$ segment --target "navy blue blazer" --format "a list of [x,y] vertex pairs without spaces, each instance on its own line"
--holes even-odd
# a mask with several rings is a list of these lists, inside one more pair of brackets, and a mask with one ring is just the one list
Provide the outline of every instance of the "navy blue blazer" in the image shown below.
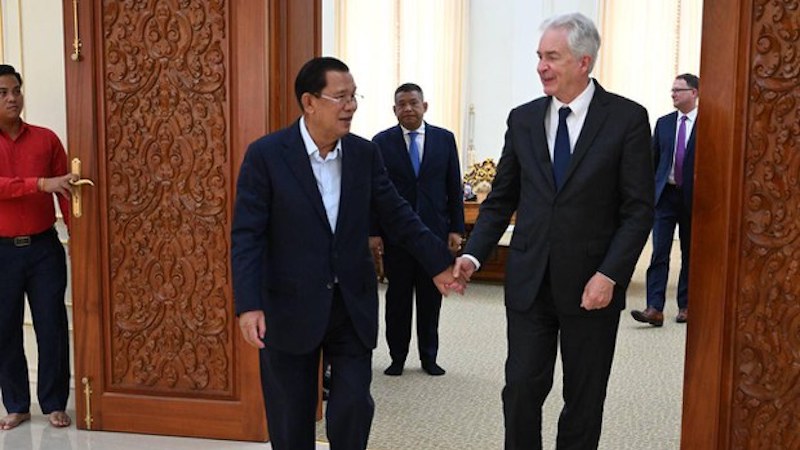
[[[652,140],[652,148],[655,171],[655,181],[656,185],[655,198],[656,206],[668,181],[669,174],[672,167],[675,148],[676,130],[679,112],[675,111],[659,118],[657,121]],[[683,180],[682,191],[685,205],[689,206],[687,210],[691,212],[694,176],[695,132],[697,125],[696,122],[688,140],[683,165]]]
[[[539,292],[545,274],[549,272],[553,299],[558,310],[565,314],[588,315],[616,313],[625,308],[625,292],[653,223],[654,211],[654,182],[649,144],[651,136],[647,112],[641,105],[606,91],[595,81],[596,90],[590,104],[584,124],[573,151],[562,188],[556,191],[544,122],[552,97],[542,97],[516,108],[509,114],[504,146],[491,192],[480,208],[478,218],[463,251],[484,262],[506,229],[513,212],[517,215],[506,264],[505,297],[507,308],[523,311],[529,308]],[[616,281],[612,302],[608,308],[594,311],[580,309],[582,292],[587,282],[598,271]]]
[[236,314],[259,309],[264,311],[266,320],[266,344],[290,353],[307,353],[320,345],[327,327],[334,291],[334,283],[338,283],[345,305],[360,338],[367,347],[374,348],[377,341],[378,313],[377,281],[368,241],[372,210],[377,215],[383,228],[390,231],[433,277],[454,262],[447,246],[424,226],[407,202],[400,197],[388,177],[377,145],[352,134],[342,137],[342,171],[341,192],[336,231],[332,232],[300,132],[299,121],[289,127],[263,137],[249,145],[238,178],[232,230],[231,258]]
[[[402,197],[410,203],[426,226],[441,239],[446,240],[449,232],[462,234],[464,230],[464,214],[462,184],[458,153],[454,136],[450,131],[425,123],[425,131],[423,155],[418,176],[414,175],[402,129],[399,125],[392,127],[377,134],[372,140],[380,147],[384,162],[391,180]],[[394,238],[391,233],[379,233],[392,244]]]

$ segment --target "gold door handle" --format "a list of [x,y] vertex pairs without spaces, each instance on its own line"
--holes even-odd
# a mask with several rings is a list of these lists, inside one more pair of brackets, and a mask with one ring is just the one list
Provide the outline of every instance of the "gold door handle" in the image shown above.
[[77,180],[71,180],[70,179],[69,184],[73,186],[81,186],[85,185],[94,186],[94,182],[89,179],[79,179]]
[[72,202],[72,213],[73,217],[78,218],[82,216],[82,186],[86,185],[90,186],[94,186],[94,182],[89,179],[81,179],[81,162],[79,158],[74,158],[71,165],[72,169],[71,173],[77,176],[78,180],[71,180],[70,183],[72,186],[71,198]]

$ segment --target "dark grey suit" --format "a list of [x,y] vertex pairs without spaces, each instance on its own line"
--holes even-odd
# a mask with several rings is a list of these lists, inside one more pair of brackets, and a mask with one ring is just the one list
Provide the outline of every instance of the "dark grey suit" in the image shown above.
[[[551,98],[545,96],[511,110],[505,142],[491,193],[481,206],[478,219],[464,251],[484,262],[506,228],[514,211],[517,215],[506,267],[505,293],[508,321],[509,352],[506,367],[506,384],[503,395],[506,424],[506,448],[536,448],[540,446],[541,406],[550,391],[558,339],[564,366],[564,394],[566,402],[559,425],[558,448],[593,448],[599,439],[605,390],[612,362],[620,311],[625,307],[625,292],[653,221],[654,184],[650,148],[650,132],[646,110],[634,102],[607,92],[595,81],[596,89],[573,151],[562,188],[556,191],[544,122]],[[610,306],[590,312],[579,307],[586,282],[598,271],[616,282]]]

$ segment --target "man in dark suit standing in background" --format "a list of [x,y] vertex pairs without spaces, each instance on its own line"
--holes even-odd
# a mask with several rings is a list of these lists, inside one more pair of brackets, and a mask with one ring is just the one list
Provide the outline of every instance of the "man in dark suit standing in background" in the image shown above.
[[[380,147],[389,176],[401,196],[409,202],[426,226],[441,239],[446,241],[453,254],[460,249],[464,226],[462,185],[457,148],[453,134],[449,131],[424,122],[423,117],[428,107],[420,86],[407,82],[395,89],[393,110],[400,124],[378,133],[372,140]],[[430,375],[445,375],[445,370],[437,364],[438,344],[438,328],[442,296],[421,264],[395,240],[393,235],[379,228],[372,231],[380,234],[370,238],[373,253],[383,254],[384,269],[389,282],[386,294],[386,336],[392,363],[383,373],[397,377],[402,374],[411,336],[413,301],[416,294],[418,352],[423,370]]]
[[376,346],[378,319],[377,281],[368,243],[372,210],[386,229],[419,260],[444,294],[449,287],[462,291],[454,281],[450,267],[454,259],[446,245],[424,226],[410,206],[399,196],[388,177],[377,145],[349,133],[358,98],[354,81],[345,63],[333,58],[313,58],[300,69],[295,82],[295,94],[304,114],[291,126],[253,141],[246,154],[238,177],[232,236],[232,270],[236,310],[244,340],[260,349],[261,377],[272,449],[314,450],[319,356],[323,351],[332,367],[331,392],[326,408],[327,433],[332,449],[356,450],[366,448],[375,405],[370,394],[372,348]]
[[696,120],[699,89],[699,78],[691,74],[683,74],[676,77],[673,83],[671,94],[675,111],[658,119],[652,142],[654,160],[656,189],[655,194],[656,209],[652,237],[652,258],[646,275],[647,297],[647,308],[642,311],[635,310],[630,313],[635,320],[658,327],[663,326],[666,287],[668,278],[670,254],[676,225],[678,225],[681,254],[681,265],[677,293],[678,312],[675,322],[684,323],[688,320],[688,278],[691,232],[691,213],[693,189]]
[[503,392],[506,449],[541,449],[541,408],[551,388],[557,349],[560,343],[564,377],[563,396],[565,403],[558,421],[557,449],[595,449],[599,442],[606,389],[613,358],[620,313],[625,306],[625,292],[652,224],[654,189],[647,110],[632,101],[605,91],[590,75],[601,42],[594,24],[582,14],[569,14],[546,20],[538,49],[538,71],[546,96],[513,109],[509,115],[504,147],[489,197],[481,205],[477,222],[456,265],[456,274],[469,277],[495,246],[516,210],[516,221],[507,259],[505,298],[508,327],[508,353],[505,370],[506,382]]

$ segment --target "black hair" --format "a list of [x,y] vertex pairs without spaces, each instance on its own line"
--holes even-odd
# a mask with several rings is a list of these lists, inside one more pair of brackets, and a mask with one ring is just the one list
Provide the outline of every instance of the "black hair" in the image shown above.
[[328,71],[345,72],[349,72],[349,68],[344,62],[332,57],[315,57],[304,64],[298,73],[295,82],[295,92],[298,103],[303,110],[301,98],[304,93],[308,93],[317,96],[326,86],[327,82],[326,75]]
[[694,89],[699,90],[699,78],[695,75],[688,73],[677,75],[676,79],[680,79],[684,80],[689,87]]
[[421,87],[414,83],[404,83],[398,87],[395,91],[394,96],[402,92],[419,92],[420,98],[424,100],[424,95]]
[[13,66],[5,64],[0,64],[0,76],[9,75],[14,75],[18,81],[21,87],[23,83],[20,73],[17,72]]

